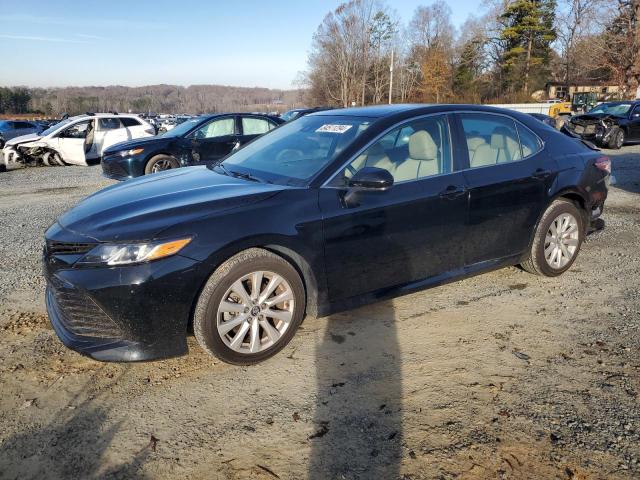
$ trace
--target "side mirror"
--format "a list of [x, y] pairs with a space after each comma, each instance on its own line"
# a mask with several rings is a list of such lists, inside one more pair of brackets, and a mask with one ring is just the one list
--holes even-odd
[[380, 192], [388, 190], [393, 185], [394, 179], [390, 172], [384, 169], [373, 167], [365, 167], [360, 170], [349, 180], [348, 185], [349, 189], [343, 194], [342, 199], [343, 205], [347, 208], [353, 208], [359, 206], [359, 193], [368, 191], [375, 192]]
[[364, 167], [355, 174], [349, 181], [348, 186], [353, 189], [360, 190], [372, 190], [383, 191], [388, 189], [393, 185], [394, 179], [390, 172], [384, 169], [373, 167]]

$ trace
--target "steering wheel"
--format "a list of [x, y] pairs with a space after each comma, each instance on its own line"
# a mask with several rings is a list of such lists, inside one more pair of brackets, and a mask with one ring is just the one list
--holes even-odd
[[276, 161], [291, 161], [300, 160], [304, 158], [304, 153], [297, 149], [282, 149], [276, 156]]

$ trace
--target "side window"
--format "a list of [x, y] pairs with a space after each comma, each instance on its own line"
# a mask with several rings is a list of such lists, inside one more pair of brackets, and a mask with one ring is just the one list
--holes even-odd
[[417, 180], [431, 176], [451, 172], [452, 166], [450, 139], [448, 123], [444, 116], [432, 116], [409, 122], [385, 135], [351, 162], [333, 183], [343, 185], [358, 171], [365, 167], [373, 167], [386, 169], [392, 174], [395, 183]]
[[517, 128], [522, 149], [522, 154], [524, 158], [539, 152], [542, 148], [540, 141], [536, 135], [532, 133], [529, 129], [518, 123], [517, 124]]
[[470, 167], [475, 168], [520, 160], [522, 157], [515, 122], [508, 118], [497, 115], [481, 114], [460, 114], [469, 154]]
[[119, 119], [125, 127], [133, 127], [140, 126], [140, 122], [133, 118], [127, 117], [123, 117]]
[[117, 118], [99, 118], [99, 129], [102, 130], [112, 130], [116, 129], [121, 128], [121, 124], [119, 119]]
[[243, 135], [256, 135], [263, 134], [269, 131], [275, 127], [271, 123], [264, 119], [259, 118], [247, 117], [242, 117], [242, 123]]
[[91, 121], [84, 121], [75, 124], [67, 128], [60, 133], [58, 137], [65, 138], [85, 138], [87, 133], [87, 128], [90, 122]]
[[219, 137], [223, 136], [232, 135], [235, 133], [235, 119], [233, 118], [226, 118], [212, 121], [201, 127], [193, 133], [193, 136], [198, 139], [206, 139]]
[[15, 128], [24, 129], [32, 129], [36, 126], [28, 122], [15, 122], [17, 127]]

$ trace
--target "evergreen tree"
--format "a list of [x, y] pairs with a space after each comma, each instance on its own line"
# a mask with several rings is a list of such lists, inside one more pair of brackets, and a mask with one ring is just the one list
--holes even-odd
[[[502, 67], [504, 71], [504, 77], [512, 90], [519, 90], [528, 95], [533, 67], [548, 67], [551, 49], [551, 44], [556, 38], [554, 27], [556, 0], [516, 0], [506, 8], [501, 18], [504, 23], [504, 28], [501, 33], [502, 39], [505, 43], [506, 47], [502, 60]], [[537, 69], [538, 73], [545, 73], [546, 68]]]

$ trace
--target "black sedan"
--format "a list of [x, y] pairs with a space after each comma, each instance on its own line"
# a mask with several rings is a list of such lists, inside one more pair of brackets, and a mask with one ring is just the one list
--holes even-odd
[[619, 149], [626, 143], [640, 141], [640, 101], [619, 101], [599, 104], [587, 113], [571, 117], [568, 122], [564, 125], [563, 130], [570, 135], [584, 139], [604, 148]]
[[45, 234], [44, 269], [47, 282], [47, 307], [52, 326], [66, 346], [99, 360], [120, 361], [149, 360], [185, 354], [190, 324], [203, 349], [234, 365], [263, 361], [285, 347], [306, 315], [322, 316], [354, 306], [407, 293], [517, 263], [531, 273], [553, 277], [564, 273], [575, 261], [586, 233], [604, 209], [611, 161], [582, 142], [559, 133], [529, 115], [489, 107], [457, 105], [412, 106], [398, 105], [319, 112], [293, 121], [253, 141], [218, 164], [179, 169], [111, 186], [87, 198], [61, 217]]
[[167, 132], [154, 137], [134, 140], [117, 144], [106, 149], [101, 160], [103, 173], [106, 177], [118, 180], [124, 180], [169, 169], [218, 161], [244, 144], [284, 123], [282, 119], [270, 115], [235, 113], [206, 115], [186, 120]]

